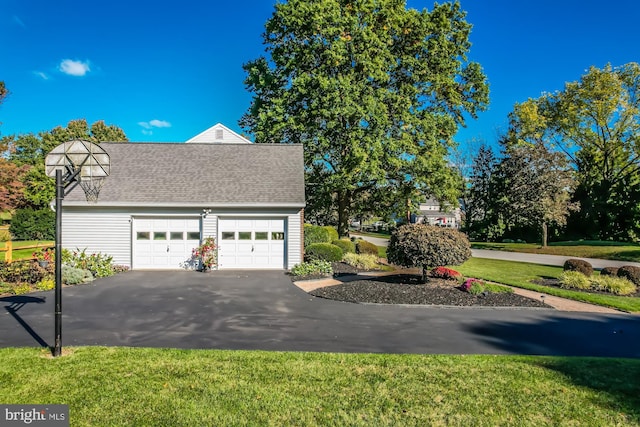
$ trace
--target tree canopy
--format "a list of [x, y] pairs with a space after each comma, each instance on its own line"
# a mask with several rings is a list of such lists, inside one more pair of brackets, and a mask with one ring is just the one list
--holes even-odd
[[551, 149], [562, 152], [572, 164], [577, 174], [578, 185], [575, 195], [575, 201], [581, 203], [581, 210], [574, 215], [572, 222], [575, 228], [588, 237], [627, 239], [637, 239], [640, 235], [640, 206], [637, 202], [640, 196], [640, 64], [630, 63], [616, 68], [608, 65], [602, 69], [591, 67], [579, 81], [567, 83], [564, 90], [529, 100], [516, 106], [514, 118], [519, 122], [519, 138], [526, 141], [537, 140], [543, 141]]
[[405, 0], [292, 0], [275, 5], [275, 11], [266, 24], [264, 38], [267, 55], [245, 64], [247, 88], [254, 94], [251, 106], [239, 123], [253, 135], [257, 143], [302, 143], [304, 148], [309, 214], [330, 206], [337, 214], [339, 233], [344, 236], [354, 201], [366, 199], [374, 206], [384, 204], [406, 205], [407, 198], [419, 199], [428, 195], [454, 203], [459, 191], [459, 177], [446, 160], [448, 149], [453, 146], [452, 138], [467, 116], [475, 117], [488, 104], [488, 84], [479, 64], [467, 60], [471, 25], [465, 21], [465, 13], [457, 2], [435, 5], [432, 11], [407, 9]]

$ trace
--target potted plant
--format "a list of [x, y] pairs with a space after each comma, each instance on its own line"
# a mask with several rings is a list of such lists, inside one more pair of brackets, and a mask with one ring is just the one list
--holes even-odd
[[53, 251], [48, 248], [41, 248], [36, 251], [31, 255], [37, 260], [40, 267], [45, 268], [49, 267], [49, 263], [53, 261]]
[[212, 237], [206, 237], [198, 247], [192, 250], [192, 254], [194, 258], [199, 259], [200, 266], [199, 270], [204, 272], [211, 271], [213, 267], [217, 266], [217, 247], [215, 243], [215, 239]]

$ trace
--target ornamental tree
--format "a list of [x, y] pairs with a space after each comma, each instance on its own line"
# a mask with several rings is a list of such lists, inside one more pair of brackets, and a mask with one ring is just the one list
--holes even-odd
[[304, 143], [304, 158], [308, 199], [308, 216], [315, 217], [314, 209], [323, 210], [322, 216], [330, 218], [327, 208], [335, 212], [340, 237], [346, 234], [349, 219], [355, 208], [360, 215], [364, 209], [353, 205], [366, 192], [369, 209], [406, 205], [407, 198], [415, 200], [428, 194], [444, 202], [456, 203], [461, 179], [446, 159], [453, 137], [467, 116], [475, 117], [488, 104], [488, 86], [480, 65], [467, 60], [470, 28], [458, 2], [435, 5], [431, 11], [407, 9], [405, 0], [291, 0], [277, 3], [272, 17], [267, 21], [263, 37], [267, 55], [245, 64], [247, 88], [254, 94], [251, 106], [239, 123], [261, 143]]
[[422, 224], [407, 224], [396, 229], [391, 236], [387, 252], [387, 257], [390, 263], [406, 267], [422, 267], [422, 281], [426, 281], [429, 269], [434, 267], [461, 264], [471, 257], [470, 243], [466, 235], [456, 229], [444, 228]]

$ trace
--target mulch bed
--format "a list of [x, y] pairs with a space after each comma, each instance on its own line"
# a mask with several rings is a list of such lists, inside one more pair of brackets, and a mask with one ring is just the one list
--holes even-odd
[[[421, 276], [412, 274], [397, 274], [366, 280], [359, 280], [337, 285], [317, 289], [309, 293], [317, 297], [347, 302], [362, 303], [407, 304], [457, 306], [510, 307], [529, 307], [552, 308], [540, 301], [528, 298], [512, 293], [488, 293], [476, 296], [468, 293], [457, 288], [457, 282], [438, 279], [431, 279], [425, 284], [421, 284]], [[359, 271], [345, 264], [337, 263], [334, 267], [334, 278], [342, 275], [355, 274]]]

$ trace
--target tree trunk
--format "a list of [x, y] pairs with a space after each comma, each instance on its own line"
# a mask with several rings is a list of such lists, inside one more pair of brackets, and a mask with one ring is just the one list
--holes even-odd
[[542, 247], [547, 247], [548, 241], [548, 227], [546, 222], [543, 222], [542, 225]]
[[427, 282], [428, 268], [427, 266], [423, 265], [422, 274], [422, 283], [426, 283]]
[[345, 192], [338, 192], [338, 234], [340, 238], [344, 237], [348, 235], [348, 210], [347, 208], [349, 204], [348, 194], [345, 190]]

